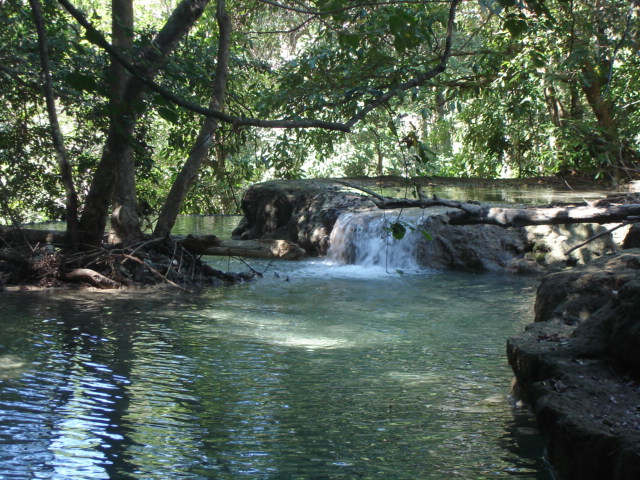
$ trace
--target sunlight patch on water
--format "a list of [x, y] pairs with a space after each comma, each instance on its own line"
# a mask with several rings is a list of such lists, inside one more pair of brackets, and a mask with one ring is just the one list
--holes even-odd
[[264, 262], [265, 276], [256, 282], [189, 295], [168, 290], [101, 295], [75, 292], [31, 295], [27, 297], [2, 296], [2, 311], [11, 312], [0, 324], [0, 354], [13, 355], [6, 364], [28, 370], [0, 387], [0, 463], [12, 479], [49, 478], [141, 478], [175, 480], [182, 478], [228, 480], [267, 478], [365, 478], [376, 480], [463, 478], [513, 478], [513, 472], [530, 480], [548, 480], [538, 459], [543, 448], [531, 431], [534, 425], [529, 419], [517, 419], [505, 398], [511, 376], [504, 354], [504, 336], [521, 330], [531, 316], [534, 289], [527, 278], [447, 273], [436, 275], [391, 275], [382, 269], [326, 265], [317, 260], [300, 263]]
[[397, 371], [387, 372], [387, 376], [392, 380], [400, 382], [406, 386], [413, 386], [436, 383], [440, 383], [448, 381], [444, 376], [432, 371], [428, 371], [423, 373], [416, 373]]
[[0, 380], [5, 379], [14, 378], [20, 376], [29, 366], [27, 362], [23, 359], [14, 355], [7, 354], [9, 355], [0, 355]]
[[[228, 339], [236, 338], [240, 341], [249, 341], [257, 343], [285, 347], [305, 349], [309, 351], [320, 350], [356, 348], [386, 343], [393, 340], [394, 336], [383, 332], [369, 331], [363, 332], [360, 328], [343, 325], [309, 325], [303, 315], [295, 316], [287, 312], [277, 313], [272, 310], [260, 313], [254, 311], [240, 312], [236, 310], [211, 309], [201, 311], [202, 316], [215, 319], [220, 327], [215, 334]], [[210, 326], [203, 324], [202, 328], [205, 332], [210, 330]]]

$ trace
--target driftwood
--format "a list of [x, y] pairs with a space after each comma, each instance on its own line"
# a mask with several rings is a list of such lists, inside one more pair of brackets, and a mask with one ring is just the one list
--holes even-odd
[[[227, 256], [234, 256], [254, 258], [297, 260], [306, 256], [306, 251], [294, 243], [282, 240], [222, 240], [214, 235], [189, 235], [171, 237], [189, 252], [196, 255]], [[27, 240], [31, 245], [51, 243], [57, 246], [65, 245], [65, 232], [40, 229], [30, 229], [26, 228], [12, 229], [0, 229], [0, 237], [13, 241], [22, 241]], [[157, 238], [145, 241], [143, 246], [164, 240]]]
[[221, 246], [221, 240], [217, 236], [213, 235], [202, 235], [190, 234], [185, 237], [178, 242], [187, 250], [192, 253], [198, 254], [198, 252], [206, 249], [210, 247]]
[[158, 278], [172, 286], [188, 293], [192, 293], [191, 291], [184, 288], [169, 279], [159, 271], [135, 256], [124, 253], [120, 255], [125, 259], [130, 260], [142, 265]]
[[72, 281], [82, 282], [90, 284], [98, 288], [105, 289], [119, 288], [121, 285], [117, 282], [91, 269], [85, 268], [77, 268], [65, 274], [65, 279]]
[[640, 204], [627, 204], [623, 205], [598, 206], [594, 205], [547, 207], [533, 207], [513, 208], [476, 206], [476, 209], [449, 213], [449, 223], [454, 225], [475, 224], [492, 224], [505, 227], [513, 226], [571, 224], [580, 223], [597, 223], [602, 224], [634, 221], [640, 218]]

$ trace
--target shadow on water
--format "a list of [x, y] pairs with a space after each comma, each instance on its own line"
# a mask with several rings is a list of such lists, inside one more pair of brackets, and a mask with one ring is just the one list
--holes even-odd
[[390, 275], [368, 270], [306, 262], [271, 265], [261, 282], [191, 296], [170, 290], [108, 293], [84, 292], [4, 293], [0, 299], [3, 317], [0, 327], [0, 354], [6, 367], [0, 370], [0, 461], [6, 478], [147, 479], [208, 478], [231, 479], [307, 479], [550, 478], [541, 459], [542, 444], [527, 413], [514, 411], [505, 399], [511, 375], [504, 357], [504, 339], [529, 321], [534, 288], [532, 279], [491, 275], [448, 274]]

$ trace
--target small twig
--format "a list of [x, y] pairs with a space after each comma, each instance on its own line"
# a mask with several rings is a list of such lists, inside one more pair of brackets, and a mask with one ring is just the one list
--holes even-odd
[[416, 185], [416, 191], [419, 199], [424, 202], [428, 201], [428, 196], [424, 194], [424, 193], [422, 190], [422, 186], [420, 185]]
[[170, 261], [164, 276], [165, 280], [173, 264], [174, 259], [175, 261], [176, 252], [178, 244], [176, 242], [172, 242], [174, 243], [174, 246], [171, 261]]
[[135, 248], [131, 251], [131, 255], [135, 255], [136, 252], [146, 246], [150, 244], [157, 243], [166, 239], [162, 238], [152, 238], [152, 239], [138, 243]]
[[179, 289], [188, 293], [193, 293], [193, 292], [181, 286], [165, 277], [162, 273], [157, 270], [138, 258], [128, 254], [122, 253], [121, 255], [125, 258], [136, 262], [142, 265], [146, 268], [152, 273], [169, 284]]
[[242, 258], [240, 257], [232, 257], [234, 258], [238, 261], [245, 265], [251, 272], [254, 276], [258, 276], [259, 278], [263, 277], [263, 275], [273, 263], [272, 259], [262, 272], [257, 271]]
[[359, 190], [377, 199], [382, 202], [386, 202], [388, 198], [381, 195], [373, 191], [361, 186], [357, 185], [341, 180], [335, 180], [335, 182], [354, 189]]
[[625, 221], [614, 227], [605, 231], [599, 233], [591, 237], [577, 245], [568, 250], [564, 255], [567, 256], [577, 249], [581, 248], [586, 245], [599, 238], [607, 235], [618, 229], [628, 225], [637, 221], [638, 217], [630, 217], [630, 221]]

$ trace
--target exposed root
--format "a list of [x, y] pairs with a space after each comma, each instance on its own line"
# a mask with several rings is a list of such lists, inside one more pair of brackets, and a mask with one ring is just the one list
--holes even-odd
[[23, 245], [0, 249], [0, 285], [33, 285], [42, 287], [72, 284], [88, 285], [99, 288], [121, 288], [131, 286], [146, 286], [164, 284], [189, 292], [188, 286], [228, 284], [251, 280], [254, 275], [227, 273], [214, 269], [171, 239], [146, 239], [143, 241], [126, 247], [120, 246], [105, 246], [66, 255], [49, 244], [34, 247]]

